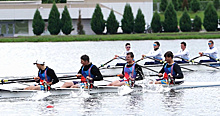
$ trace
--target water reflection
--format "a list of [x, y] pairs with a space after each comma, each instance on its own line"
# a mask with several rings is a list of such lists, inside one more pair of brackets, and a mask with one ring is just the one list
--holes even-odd
[[183, 90], [171, 90], [171, 91], [163, 93], [163, 97], [162, 102], [164, 106], [164, 110], [168, 113], [172, 114], [176, 114], [179, 110], [181, 110], [183, 106], [183, 102], [184, 92]]

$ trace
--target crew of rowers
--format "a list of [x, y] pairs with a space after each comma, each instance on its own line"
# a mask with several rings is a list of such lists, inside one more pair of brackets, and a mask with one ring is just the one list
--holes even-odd
[[[177, 57], [181, 58], [183, 62], [185, 62], [189, 60], [189, 52], [186, 47], [186, 43], [185, 42], [181, 42], [181, 49], [175, 54], [174, 55], [171, 51], [167, 51], [164, 55], [164, 56], [166, 63], [165, 62], [162, 68], [159, 72], [158, 76], [163, 78], [149, 83], [151, 84], [155, 83], [156, 84], [169, 84], [168, 79], [168, 78], [177, 79], [183, 79], [184, 77], [180, 67], [178, 63], [174, 62], [173, 58]], [[121, 79], [119, 80], [114, 81], [108, 84], [107, 86], [117, 86], [128, 85], [128, 83], [133, 82], [130, 84], [134, 85], [135, 80], [142, 80], [144, 79], [144, 75], [141, 66], [136, 63], [135, 63], [133, 51], [132, 52], [130, 43], [126, 43], [125, 45], [126, 51], [121, 54], [123, 55], [115, 55], [114, 59], [119, 58], [125, 58], [126, 62], [128, 62], [123, 65], [122, 73], [118, 75]], [[103, 80], [103, 77], [101, 73], [97, 67], [90, 62], [89, 57], [88, 55], [82, 55], [81, 58], [81, 63], [82, 65], [76, 76], [82, 80], [80, 81], [76, 81], [66, 82], [60, 87], [63, 88], [78, 88], [83, 85], [84, 86], [88, 85], [88, 82], [91, 89], [94, 86], [91, 84], [95, 82], [93, 81], [99, 81]], [[46, 89], [44, 84], [48, 85], [50, 90], [51, 85], [56, 83], [60, 81], [59, 80], [54, 71], [54, 70], [46, 66], [45, 67], [45, 62], [39, 61], [37, 60], [34, 64], [36, 65], [39, 70], [38, 73], [38, 77], [35, 77], [35, 81], [40, 84], [36, 85], [32, 85], [24, 89], [27, 90], [44, 90]], [[152, 44], [154, 49], [149, 52], [148, 54], [144, 55], [142, 55], [142, 59], [146, 58], [150, 58], [149, 57], [154, 59], [156, 63], [160, 63], [162, 59], [162, 52], [160, 49], [160, 43], [156, 41]], [[217, 62], [214, 60], [218, 58], [218, 51], [216, 47], [214, 47], [214, 42], [211, 40], [209, 40], [208, 43], [209, 48], [205, 51], [203, 52], [199, 52], [200, 56], [207, 55], [211, 58], [208, 60], [204, 60], [201, 62]]]

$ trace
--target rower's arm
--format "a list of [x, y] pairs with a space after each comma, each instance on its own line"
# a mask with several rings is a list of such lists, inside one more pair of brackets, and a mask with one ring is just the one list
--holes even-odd
[[58, 83], [59, 81], [59, 80], [55, 73], [53, 69], [48, 69], [47, 73], [49, 77], [50, 75], [52, 84]]
[[92, 79], [95, 81], [99, 81], [103, 80], [103, 77], [99, 69], [94, 65], [93, 66], [91, 70], [91, 72], [95, 77]]
[[159, 72], [160, 73], [164, 74], [163, 73], [165, 72], [164, 68], [166, 64], [167, 63], [165, 63], [162, 68]]
[[135, 80], [143, 80], [144, 75], [141, 67], [137, 64], [135, 66], [135, 71], [137, 72], [137, 76]]
[[176, 79], [180, 79], [184, 78], [184, 76], [179, 65], [175, 63], [173, 68], [176, 73], [177, 74], [172, 76]]

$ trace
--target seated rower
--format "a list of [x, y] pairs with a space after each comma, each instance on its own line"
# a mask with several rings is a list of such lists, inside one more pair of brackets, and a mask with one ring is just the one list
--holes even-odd
[[[170, 51], [169, 51], [164, 54], [165, 60], [167, 63], [166, 62], [160, 71], [158, 75], [160, 77], [162, 77], [163, 76], [163, 72], [164, 74], [165, 72], [164, 77], [161, 79], [156, 80], [155, 84], [169, 84], [168, 80], [168, 76], [169, 76], [175, 80], [176, 79], [182, 79], [184, 78], [183, 74], [179, 65], [173, 61], [173, 53]], [[150, 84], [153, 84], [153, 82], [150, 82]]]
[[[32, 64], [36, 65], [39, 70], [38, 73], [38, 77], [35, 77], [35, 81], [40, 84], [38, 85], [32, 85], [24, 89], [27, 90], [41, 90], [50, 89], [50, 87], [51, 85], [56, 83], [60, 81], [59, 80], [56, 75], [53, 69], [49, 68], [50, 67], [45, 66], [45, 62], [43, 62], [38, 60], [34, 63]], [[44, 84], [46, 83], [46, 84], [50, 86], [47, 88], [45, 88]]]
[[[133, 54], [133, 50], [131, 48], [131, 44], [130, 43], [126, 43], [125, 46], [125, 51], [121, 53], [123, 54], [119, 55], [115, 55], [114, 59], [118, 59], [116, 58], [120, 57], [125, 59], [128, 52], [132, 52]], [[117, 63], [116, 66], [123, 66], [126, 64], [124, 63]]]
[[[119, 86], [126, 85], [126, 82], [127, 84], [129, 80], [133, 81], [138, 80], [143, 80], [143, 74], [142, 69], [138, 64], [134, 63], [133, 58], [134, 58], [134, 54], [132, 52], [128, 52], [126, 56], [126, 61], [128, 62], [124, 65], [123, 69], [122, 74], [119, 74], [119, 78], [120, 77], [125, 79], [119, 80], [117, 80], [107, 85], [110, 86]], [[138, 76], [140, 77], [137, 77]]]
[[200, 63], [205, 62], [216, 62], [216, 60], [218, 57], [218, 51], [216, 47], [214, 47], [214, 42], [211, 40], [209, 40], [208, 44], [209, 48], [205, 51], [203, 52], [199, 52], [200, 56], [207, 55], [211, 58], [208, 60], [200, 60]]
[[175, 55], [174, 53], [174, 57], [178, 57], [182, 58], [182, 61], [176, 61], [174, 62], [181, 63], [187, 63], [187, 62], [189, 59], [189, 52], [187, 48], [186, 47], [186, 43], [185, 42], [181, 42], [181, 48]]
[[77, 75], [77, 77], [81, 77], [81, 81], [78, 81], [66, 82], [60, 87], [63, 88], [79, 88], [80, 86], [80, 84], [85, 84], [86, 87], [87, 84], [87, 79], [88, 79], [91, 86], [90, 88], [92, 88], [92, 83], [93, 85], [94, 81], [98, 81], [103, 80], [103, 77], [99, 70], [96, 66], [89, 62], [89, 56], [87, 55], [82, 55], [81, 58], [81, 62], [82, 66]]
[[[154, 62], [155, 64], [159, 64], [162, 62], [159, 62], [163, 60], [162, 57], [162, 52], [160, 48], [160, 44], [157, 40], [155, 43], [154, 41], [153, 48], [148, 54], [144, 55], [143, 54], [141, 59], [143, 60], [145, 57], [152, 57], [155, 61]], [[145, 65], [148, 65], [148, 62], [146, 62]], [[152, 64], [150, 61], [149, 64]]]

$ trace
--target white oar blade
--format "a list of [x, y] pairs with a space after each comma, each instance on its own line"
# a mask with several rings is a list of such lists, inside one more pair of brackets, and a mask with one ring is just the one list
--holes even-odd
[[48, 90], [47, 92], [43, 91], [39, 91], [36, 93], [34, 93], [30, 99], [33, 100], [37, 101], [40, 100], [41, 100], [51, 95], [51, 94]]
[[124, 85], [118, 88], [118, 94], [121, 96], [129, 94], [134, 91], [132, 90], [134, 89], [132, 89], [129, 87], [125, 85]]

